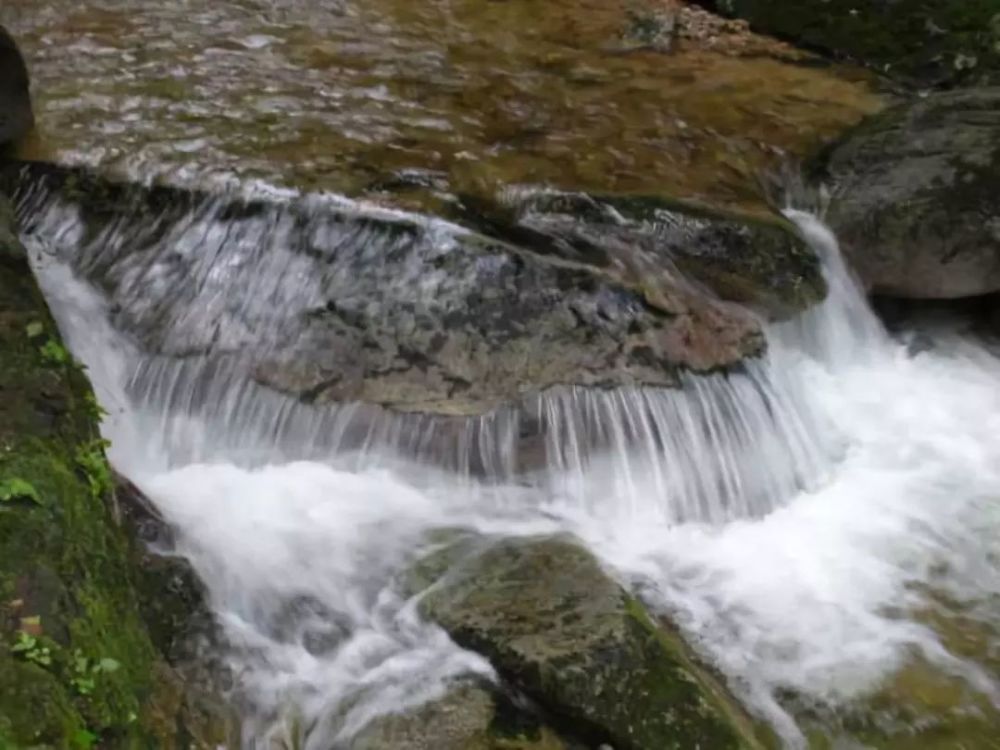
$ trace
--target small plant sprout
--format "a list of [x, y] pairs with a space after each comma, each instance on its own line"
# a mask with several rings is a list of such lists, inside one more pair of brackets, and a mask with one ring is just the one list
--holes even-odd
[[103, 658], [98, 661], [94, 661], [85, 656], [81, 651], [77, 650], [73, 653], [72, 666], [73, 674], [70, 679], [71, 684], [78, 694], [85, 696], [90, 695], [95, 689], [97, 685], [97, 678], [102, 674], [109, 674], [118, 670], [121, 666], [116, 660], [109, 658]]
[[47, 364], [54, 366], [63, 366], [72, 363], [72, 357], [68, 351], [57, 341], [53, 339], [49, 339], [40, 349], [43, 358]]
[[11, 652], [20, 656], [27, 661], [31, 662], [43, 667], [49, 667], [52, 663], [52, 656], [50, 648], [42, 644], [39, 639], [25, 632], [20, 632], [16, 642], [11, 648]]

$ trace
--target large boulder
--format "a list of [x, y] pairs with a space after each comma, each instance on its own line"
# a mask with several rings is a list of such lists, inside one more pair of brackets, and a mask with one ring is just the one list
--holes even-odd
[[675, 387], [682, 371], [705, 372], [735, 368], [763, 351], [764, 341], [756, 318], [744, 310], [722, 304], [677, 279], [648, 290], [594, 264], [549, 256], [438, 221], [354, 204], [311, 200], [280, 202], [221, 200], [166, 188], [143, 189], [99, 181], [83, 174], [34, 165], [26, 168], [37, 177], [20, 205], [27, 232], [60, 254], [115, 301], [114, 322], [134, 336], [148, 352], [176, 357], [228, 357], [260, 382], [309, 401], [362, 401], [405, 411], [477, 415], [531, 393], [561, 384], [609, 387], [629, 384]]
[[824, 0], [698, 0], [702, 4], [728, 15], [746, 19], [755, 30], [793, 41], [804, 46], [861, 61], [905, 82], [921, 85], [936, 85], [996, 79], [1000, 66], [1000, 6], [990, 0]]
[[834, 196], [827, 219], [837, 233], [847, 255], [864, 283], [876, 293], [915, 298], [953, 298], [984, 294], [1000, 290], [1000, 87], [941, 92], [894, 108], [862, 124], [821, 157], [814, 170], [817, 177], [834, 185]]
[[642, 606], [606, 573], [594, 557], [568, 537], [553, 537], [495, 540], [471, 536], [451, 541], [416, 564], [405, 584], [413, 591], [432, 583], [420, 600], [421, 612], [444, 627], [458, 644], [487, 656], [502, 678], [572, 726], [593, 745], [608, 743], [621, 750], [688, 750], [699, 746], [719, 750], [760, 747], [751, 722], [711, 672], [700, 665], [678, 636], [656, 626]]
[[0, 153], [9, 145], [21, 139], [31, 130], [34, 122], [30, 97], [28, 71], [23, 58], [14, 40], [5, 28], [0, 25]]

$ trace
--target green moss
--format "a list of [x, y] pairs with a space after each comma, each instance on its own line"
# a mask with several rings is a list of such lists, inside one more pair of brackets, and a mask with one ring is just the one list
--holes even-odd
[[[667, 655], [668, 661], [657, 660], [672, 667], [670, 675], [651, 675], [648, 688], [653, 694], [662, 693], [668, 686], [685, 685], [687, 689], [696, 691], [705, 708], [704, 716], [722, 715], [732, 727], [736, 727], [746, 746], [758, 748], [777, 748], [781, 744], [769, 726], [756, 721], [735, 702], [721, 679], [707, 667], [693, 658], [689, 648], [678, 633], [664, 623], [658, 624], [653, 621], [643, 604], [631, 596], [625, 596], [625, 609], [638, 640], [642, 640], [653, 650]], [[674, 700], [673, 696], [661, 694], [656, 698], [657, 702]]]
[[[142, 621], [134, 586], [133, 547], [110, 510], [111, 474], [97, 427], [93, 394], [82, 371], [69, 356], [53, 357], [52, 352], [65, 351], [21, 248], [3, 218], [11, 216], [0, 195], [0, 482], [29, 484], [39, 502], [7, 502], [0, 505], [0, 730], [8, 746], [72, 748], [93, 742], [102, 747], [174, 747], [146, 718], [154, 714], [159, 658]], [[26, 651], [11, 650], [25, 630], [45, 644], [52, 657], [45, 665], [27, 657]], [[80, 658], [87, 663], [86, 674], [80, 672]]]
[[16, 748], [38, 746], [50, 746], [61, 747], [69, 746], [70, 739], [86, 727], [69, 693], [65, 690], [56, 676], [36, 665], [15, 659], [7, 653], [0, 655], [0, 722], [9, 748]]
[[457, 643], [485, 655], [505, 680], [534, 699], [553, 718], [555, 727], [592, 745], [607, 743], [633, 749], [680, 750], [701, 746], [715, 750], [766, 747], [755, 735], [752, 723], [722, 686], [686, 652], [682, 641], [657, 629], [640, 604], [603, 571], [592, 555], [566, 536], [515, 540], [460, 539], [451, 547], [436, 551], [412, 579], [422, 582], [444, 568], [443, 575], [421, 600], [421, 610], [444, 627]]

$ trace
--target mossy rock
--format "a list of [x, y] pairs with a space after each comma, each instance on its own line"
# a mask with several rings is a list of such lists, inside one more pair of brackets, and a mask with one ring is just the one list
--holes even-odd
[[156, 649], [142, 616], [136, 578], [137, 547], [117, 518], [113, 504], [113, 481], [97, 427], [98, 409], [85, 374], [65, 350], [12, 226], [10, 207], [0, 195], [0, 738], [12, 748], [84, 748], [92, 746], [123, 748], [212, 748], [226, 737], [218, 716], [196, 718], [175, 673]]
[[1000, 69], [1000, 4], [995, 0], [870, 0], [864, 3], [853, 0], [700, 0], [704, 4], [724, 14], [748, 20], [754, 30], [780, 37], [804, 46], [860, 61], [906, 83], [924, 86], [949, 85], [997, 80]]
[[404, 586], [413, 590], [444, 568], [447, 572], [421, 597], [421, 613], [440, 624], [458, 644], [487, 656], [502, 678], [576, 729], [591, 744], [608, 743], [623, 750], [688, 750], [699, 746], [719, 750], [762, 747], [751, 721], [714, 675], [696, 660], [678, 636], [656, 626], [641, 604], [606, 574], [594, 557], [567, 536], [496, 540], [467, 537], [418, 561]]
[[1000, 86], [941, 92], [893, 108], [863, 123], [817, 159], [812, 168], [813, 176], [834, 186], [834, 197], [827, 217], [850, 261], [866, 285], [876, 293], [916, 299], [951, 299], [1000, 292]]
[[[651, 305], [672, 297], [668, 286], [689, 284], [696, 293], [749, 307], [769, 318], [784, 320], [824, 300], [827, 290], [819, 259], [790, 222], [777, 215], [754, 215], [720, 210], [686, 201], [660, 196], [597, 195], [541, 190], [524, 192], [503, 204], [464, 196], [462, 219], [483, 231], [529, 248], [538, 253], [595, 268], [644, 293]], [[663, 281], [668, 283], [660, 294], [654, 287]], [[670, 311], [670, 301], [661, 306]]]

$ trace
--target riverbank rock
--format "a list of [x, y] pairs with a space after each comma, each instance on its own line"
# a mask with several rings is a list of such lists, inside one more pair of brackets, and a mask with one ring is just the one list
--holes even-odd
[[544, 254], [595, 267], [633, 288], [639, 288], [652, 305], [671, 297], [671, 287], [687, 284], [721, 300], [749, 307], [768, 318], [781, 319], [796, 314], [825, 299], [826, 286], [819, 260], [790, 223], [779, 217], [762, 217], [715, 210], [677, 200], [653, 196], [606, 196], [528, 189], [508, 192], [504, 200], [492, 204], [466, 196], [464, 218], [481, 230]]
[[338, 200], [309, 198], [287, 203], [213, 198], [167, 188], [146, 189], [113, 184], [76, 172], [32, 165], [33, 186], [19, 206], [27, 233], [67, 260], [114, 301], [113, 320], [152, 353], [176, 357], [227, 357], [261, 383], [308, 401], [362, 401], [402, 411], [476, 415], [555, 385], [610, 387], [625, 385], [676, 386], [680, 372], [730, 370], [762, 352], [765, 344], [757, 320], [745, 310], [721, 303], [675, 280], [654, 289], [655, 294], [590, 263], [549, 256], [437, 220]]
[[584, 750], [585, 746], [568, 744], [535, 716], [516, 705], [496, 686], [470, 680], [456, 683], [445, 696], [404, 713], [385, 715], [373, 721], [351, 740], [351, 750]]
[[467, 537], [451, 543], [417, 563], [405, 585], [414, 591], [435, 580], [419, 602], [422, 612], [445, 628], [456, 642], [487, 657], [503, 679], [576, 728], [577, 734], [595, 746], [604, 743], [623, 750], [688, 750], [699, 746], [718, 750], [759, 747], [750, 722], [717, 679], [696, 661], [678, 637], [655, 626], [642, 606], [604, 572], [594, 557], [567, 536], [498, 540]]
[[862, 281], [875, 293], [914, 298], [954, 298], [986, 294], [1000, 289], [1000, 86], [938, 93], [892, 109], [860, 125], [820, 159], [814, 170], [817, 177], [833, 185], [835, 195], [827, 218]]
[[226, 741], [225, 717], [192, 703], [181, 678], [156, 647], [145, 621], [136, 576], [134, 539], [114, 509], [112, 477], [97, 428], [98, 408], [83, 371], [65, 350], [30, 270], [25, 250], [18, 241], [7, 200], [0, 200], [0, 571], [0, 747], [213, 747]]
[[25, 136], [32, 128], [34, 121], [30, 96], [28, 72], [23, 58], [14, 40], [4, 27], [0, 25], [0, 153]]
[[857, 2], [853, 0], [699, 0], [701, 4], [730, 16], [746, 19], [754, 30], [783, 38], [804, 46], [863, 62], [903, 82], [924, 86], [950, 85], [980, 81], [996, 82], [1000, 66], [1000, 8], [996, 3], [979, 0], [953, 0], [934, 2], [923, 0], [897, 0], [893, 2]]

